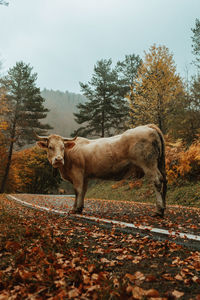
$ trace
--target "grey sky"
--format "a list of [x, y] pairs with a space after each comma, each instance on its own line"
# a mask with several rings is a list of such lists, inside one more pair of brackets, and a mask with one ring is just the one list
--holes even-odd
[[196, 71], [190, 64], [193, 59], [191, 51], [191, 29], [195, 24], [195, 19], [200, 17], [200, 0], [53, 0], [10, 0], [10, 6], [0, 6], [0, 58], [3, 62], [3, 72], [15, 65], [16, 61], [22, 60], [31, 65], [38, 74], [38, 84], [41, 88], [58, 89], [62, 91], [80, 92], [79, 81], [84, 82], [90, 80], [95, 63], [102, 58], [111, 58], [115, 64], [117, 60], [122, 60], [126, 54], [139, 54], [143, 59], [144, 51], [148, 51], [149, 47], [154, 44], [167, 46], [174, 55], [174, 59], [179, 73], [184, 77], [186, 67], [189, 67], [189, 76]]

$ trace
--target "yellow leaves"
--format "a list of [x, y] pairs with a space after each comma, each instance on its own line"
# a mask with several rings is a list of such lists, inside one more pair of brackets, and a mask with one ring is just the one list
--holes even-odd
[[139, 69], [137, 78], [134, 81], [129, 94], [127, 98], [128, 98], [129, 103], [132, 114], [131, 116], [134, 118], [134, 124], [137, 125], [144, 123], [150, 123], [152, 122], [158, 124], [158, 117], [160, 117], [164, 120], [168, 112], [168, 106], [173, 103], [176, 99], [177, 95], [183, 92], [183, 86], [180, 77], [176, 74], [176, 70], [172, 56], [169, 52], [168, 48], [164, 46], [158, 46], [154, 45], [150, 48], [149, 53], [145, 53], [145, 57], [144, 62]]
[[179, 139], [177, 142], [166, 147], [166, 167], [168, 179], [171, 183], [175, 181], [179, 177], [184, 178], [188, 176], [192, 176], [192, 175], [195, 171], [197, 175], [198, 174], [197, 167], [200, 163], [200, 143], [199, 141], [195, 141], [188, 149], [184, 145]]
[[5, 130], [7, 130], [8, 126], [8, 123], [6, 121], [2, 121], [1, 123], [0, 121], [0, 131]]

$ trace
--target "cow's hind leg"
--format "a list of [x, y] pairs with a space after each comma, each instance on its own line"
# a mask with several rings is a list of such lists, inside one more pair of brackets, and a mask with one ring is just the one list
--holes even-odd
[[163, 180], [161, 179], [157, 180], [157, 178], [154, 182], [155, 191], [156, 195], [156, 204], [157, 210], [155, 216], [159, 216], [162, 217], [164, 216], [164, 212], [166, 207], [164, 194], [163, 191]]
[[160, 172], [157, 167], [151, 169], [145, 170], [145, 174], [146, 174], [149, 181], [153, 182], [156, 195], [156, 208], [157, 210], [154, 216], [158, 216], [163, 217], [166, 206], [165, 198], [166, 194], [166, 181], [165, 179]]

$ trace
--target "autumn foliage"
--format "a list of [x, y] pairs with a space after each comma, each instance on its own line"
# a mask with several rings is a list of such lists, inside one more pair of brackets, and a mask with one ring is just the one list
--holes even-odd
[[[30, 209], [0, 196], [0, 299], [49, 299], [53, 300], [66, 299], [110, 299], [114, 300], [123, 299], [136, 299], [140, 300], [161, 299], [165, 300], [176, 299], [184, 299], [199, 300], [199, 289], [200, 253], [177, 244], [172, 240], [159, 241], [150, 239], [147, 232], [142, 236], [119, 230], [113, 225], [111, 228], [90, 222], [86, 223], [76, 218], [71, 218]], [[169, 226], [186, 225], [191, 225], [191, 217], [184, 213], [180, 219], [179, 209], [173, 209], [170, 221], [166, 222]], [[144, 212], [138, 217], [138, 211], [132, 220], [135, 224], [145, 218], [145, 222], [148, 222], [148, 218], [144, 216]], [[33, 205], [38, 201], [45, 205], [44, 197], [36, 196], [29, 198]], [[113, 208], [120, 204], [114, 202], [111, 210], [106, 201], [108, 214], [113, 213]], [[96, 201], [98, 207], [100, 208], [102, 201]], [[120, 208], [124, 210], [124, 201]], [[144, 206], [142, 205], [140, 210], [144, 211]], [[195, 210], [191, 214], [194, 219]], [[102, 218], [102, 208], [99, 212]], [[123, 220], [126, 216], [121, 213]], [[179, 223], [175, 222], [179, 216]]]
[[200, 139], [196, 139], [188, 148], [181, 140], [179, 140], [175, 143], [168, 144], [166, 148], [166, 163], [167, 175], [169, 183], [175, 183], [177, 184], [182, 182], [185, 180], [192, 181], [196, 181], [200, 179]]
[[1, 88], [0, 93], [0, 183], [4, 172], [7, 154], [7, 146], [6, 131], [8, 128], [8, 124], [5, 117], [6, 115], [9, 111], [6, 101], [6, 99], [4, 91]]
[[41, 150], [37, 146], [30, 148], [26, 149], [14, 153], [13, 156], [11, 167], [9, 174], [9, 186], [7, 186], [7, 191], [23, 192], [32, 193], [47, 193], [57, 189], [60, 181], [60, 177], [58, 176], [54, 177], [52, 173], [52, 168], [47, 159], [46, 152]]
[[169, 49], [164, 46], [159, 46], [153, 45], [145, 55], [144, 61], [138, 71], [138, 75], [134, 80], [128, 98], [130, 106], [130, 115], [132, 120], [133, 126], [151, 123], [156, 123], [165, 134], [169, 129], [169, 116], [173, 114], [173, 107], [177, 105], [177, 100], [183, 93], [183, 88], [180, 76], [176, 74], [176, 68], [173, 60], [173, 56], [169, 53]]

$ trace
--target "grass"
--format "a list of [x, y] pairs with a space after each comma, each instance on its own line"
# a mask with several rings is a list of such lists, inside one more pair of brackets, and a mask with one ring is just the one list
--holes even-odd
[[[117, 200], [121, 200], [139, 202], [146, 202], [155, 203], [155, 198], [154, 189], [152, 185], [147, 183], [144, 179], [141, 187], [134, 186], [136, 187], [131, 188], [127, 182], [122, 183], [122, 184], [115, 188], [111, 187], [116, 185], [116, 182], [106, 181], [102, 181], [94, 181], [89, 188], [85, 198], [97, 198]], [[187, 182], [182, 185], [168, 185], [167, 200], [167, 204], [181, 205], [186, 206], [200, 207], [200, 183], [195, 183]]]

